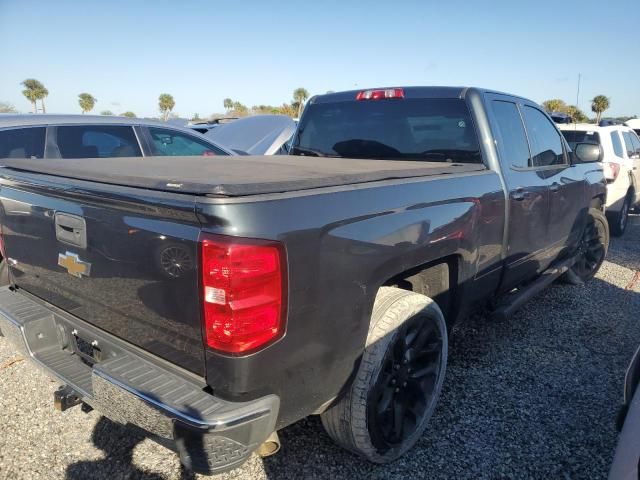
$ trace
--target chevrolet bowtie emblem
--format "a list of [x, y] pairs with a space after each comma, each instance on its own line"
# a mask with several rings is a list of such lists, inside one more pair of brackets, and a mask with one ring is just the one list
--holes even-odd
[[82, 278], [82, 276], [90, 276], [91, 264], [87, 262], [81, 261], [78, 255], [68, 252], [65, 254], [59, 254], [58, 261], [58, 265], [67, 270], [69, 274], [73, 276], [78, 278]]

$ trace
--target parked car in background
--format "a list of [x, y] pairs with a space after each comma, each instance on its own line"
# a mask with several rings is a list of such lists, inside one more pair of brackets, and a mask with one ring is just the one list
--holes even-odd
[[607, 194], [606, 211], [612, 235], [621, 236], [626, 229], [630, 210], [640, 204], [640, 140], [632, 128], [622, 125], [599, 126], [591, 124], [560, 124], [559, 127], [569, 144], [573, 149], [577, 143], [588, 143], [597, 146], [601, 149], [601, 159], [607, 184]]
[[630, 119], [625, 122], [625, 125], [633, 129], [636, 133], [636, 134], [640, 136], [640, 119]]
[[[605, 188], [597, 145], [577, 142], [573, 152], [540, 106], [521, 97], [473, 88], [407, 87], [333, 93], [312, 98], [305, 109], [288, 156], [224, 156], [213, 161], [200, 157], [150, 157], [143, 170], [137, 158], [93, 159], [3, 159], [0, 169], [0, 205], [20, 203], [38, 213], [27, 218], [0, 210], [0, 244], [6, 253], [12, 286], [0, 289], [0, 330], [16, 348], [64, 385], [55, 398], [61, 410], [84, 402], [118, 422], [137, 425], [178, 450], [183, 463], [198, 472], [215, 473], [240, 465], [255, 451], [272, 454], [278, 447], [277, 431], [309, 415], [320, 414], [326, 431], [339, 445], [375, 463], [393, 462], [419, 441], [436, 406], [446, 372], [449, 332], [456, 321], [490, 304], [496, 316], [504, 319], [556, 279], [590, 281], [604, 261], [610, 237], [603, 211]], [[255, 149], [287, 140], [282, 127], [274, 142], [273, 129]]]
[[573, 122], [573, 118], [569, 115], [563, 112], [553, 112], [549, 114], [553, 121], [558, 124], [566, 124], [571, 123]]
[[150, 120], [110, 116], [68, 115], [1, 115], [0, 120], [0, 158], [100, 158], [123, 157], [170, 156], [198, 156], [235, 155], [232, 151], [226, 149], [188, 129]]
[[189, 128], [203, 134], [219, 126], [230, 123], [238, 119], [236, 117], [223, 117], [210, 120], [191, 121], [187, 124], [187, 128]]
[[288, 154], [287, 147], [296, 129], [296, 121], [285, 115], [256, 115], [239, 119], [227, 124], [222, 125], [206, 133], [206, 137], [218, 144], [223, 145], [238, 153], [252, 155], [267, 155]]

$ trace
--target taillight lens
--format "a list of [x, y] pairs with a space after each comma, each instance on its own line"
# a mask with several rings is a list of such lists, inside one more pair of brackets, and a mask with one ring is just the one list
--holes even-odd
[[356, 96], [356, 100], [360, 101], [365, 100], [395, 99], [399, 99], [404, 98], [404, 90], [401, 88], [391, 88], [389, 89], [384, 89], [370, 90], [360, 91]]
[[621, 166], [619, 163], [611, 162], [604, 162], [603, 165], [604, 175], [605, 179], [609, 182], [614, 182], [617, 178], [620, 172]]
[[202, 295], [204, 307], [204, 323], [206, 344], [211, 348], [231, 354], [241, 354], [258, 349], [283, 335], [285, 326], [286, 306], [286, 264], [284, 250], [280, 244], [271, 242], [232, 239], [227, 237], [203, 235], [200, 242], [201, 247]]

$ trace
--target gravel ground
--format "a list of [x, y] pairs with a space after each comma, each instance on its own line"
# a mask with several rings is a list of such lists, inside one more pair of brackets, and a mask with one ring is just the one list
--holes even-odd
[[[624, 238], [612, 240], [610, 255], [596, 278], [586, 286], [554, 285], [505, 323], [477, 316], [456, 329], [451, 338], [449, 366], [443, 395], [427, 433], [406, 457], [388, 466], [374, 466], [332, 445], [317, 418], [306, 419], [280, 432], [283, 448], [279, 454], [264, 460], [254, 457], [241, 468], [219, 478], [253, 479], [298, 478], [402, 479], [407, 478], [605, 478], [618, 437], [613, 422], [621, 400], [624, 371], [640, 339], [640, 280], [634, 283], [634, 275], [640, 268], [640, 216], [634, 216]], [[59, 414], [52, 409], [52, 394], [57, 385], [13, 352], [4, 338], [0, 338], [0, 479], [115, 479], [126, 478], [165, 479], [195, 478], [181, 469], [176, 455], [130, 429], [118, 425], [93, 412], [84, 415], [78, 408]]]

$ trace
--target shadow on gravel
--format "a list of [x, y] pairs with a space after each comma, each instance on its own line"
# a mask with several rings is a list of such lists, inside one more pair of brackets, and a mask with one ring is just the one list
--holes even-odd
[[283, 451], [262, 461], [268, 479], [297, 478], [347, 478], [351, 479], [435, 478], [605, 478], [610, 467], [618, 436], [615, 426], [616, 414], [621, 403], [625, 370], [640, 340], [640, 294], [617, 286], [599, 277], [582, 286], [554, 285], [526, 305], [509, 320], [500, 322], [478, 315], [456, 327], [450, 339], [449, 366], [440, 402], [427, 430], [414, 449], [394, 463], [382, 466], [370, 464], [332, 444], [317, 417], [308, 418], [280, 431]]
[[[67, 466], [65, 480], [83, 480], [96, 478], [113, 479], [126, 479], [164, 480], [164, 476], [158, 474], [146, 472], [133, 465], [133, 453], [135, 446], [147, 438], [144, 432], [134, 427], [121, 425], [102, 416], [94, 428], [92, 439], [95, 446], [105, 452], [105, 458], [100, 460], [78, 462]], [[183, 469], [181, 473], [181, 480], [194, 480], [195, 476]], [[168, 456], [174, 453], [167, 451]]]

